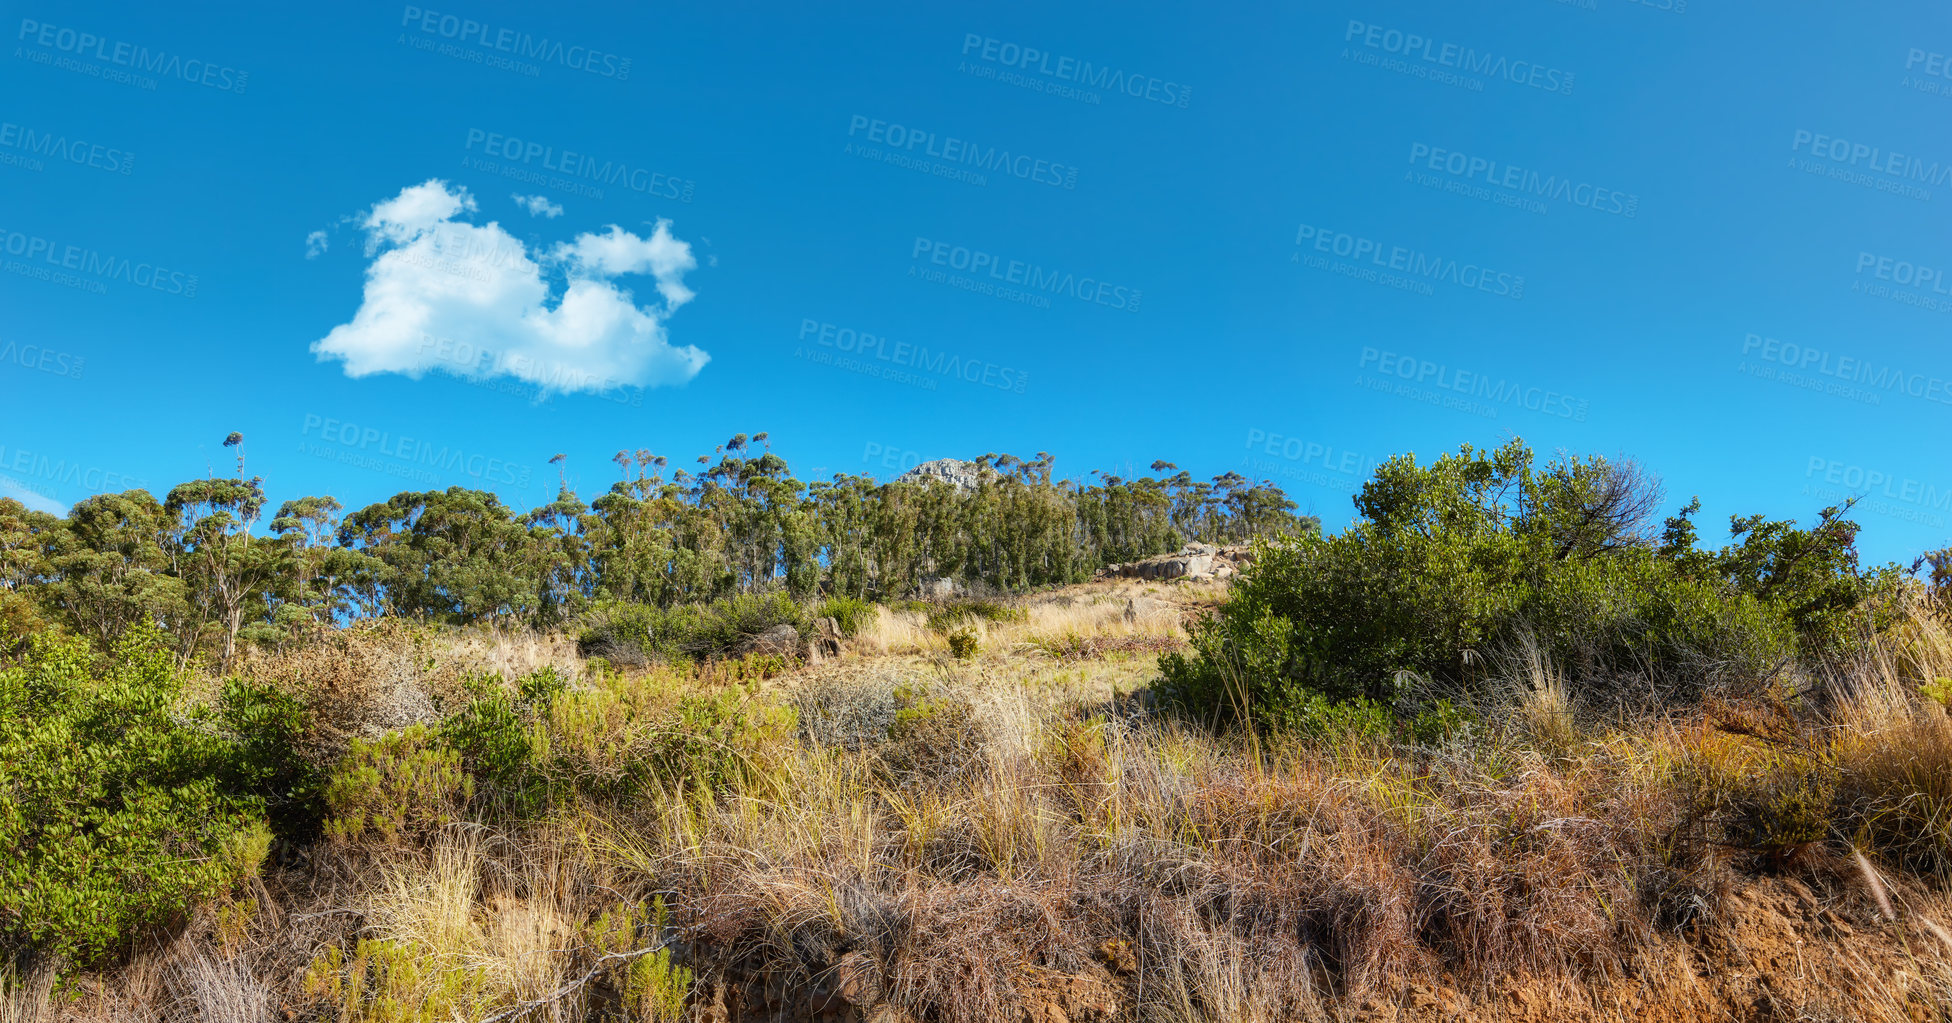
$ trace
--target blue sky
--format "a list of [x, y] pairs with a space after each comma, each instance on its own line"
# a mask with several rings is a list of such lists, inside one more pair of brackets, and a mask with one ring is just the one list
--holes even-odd
[[1539, 448], [1633, 455], [1662, 476], [1674, 503], [1701, 493], [1710, 534], [1734, 511], [1800, 517], [1855, 492], [1870, 556], [1896, 559], [1952, 540], [1952, 463], [1942, 443], [1952, 403], [1952, 17], [1942, 5], [1510, 0], [1442, 4], [1378, 1], [1296, 5], [887, 4], [845, 16], [796, 4], [612, 10], [468, 3], [205, 7], [191, 15], [131, 4], [6, 3], [0, 102], [0, 489], [51, 507], [135, 484], [155, 491], [230, 464], [220, 440], [234, 429], [275, 499], [330, 492], [354, 508], [404, 489], [487, 485], [521, 508], [553, 496], [558, 452], [586, 498], [615, 479], [612, 452], [647, 447], [683, 464], [737, 432], [767, 431], [804, 479], [855, 471], [888, 477], [921, 458], [1050, 450], [1064, 476], [1172, 460], [1204, 477], [1231, 469], [1277, 481], [1334, 529], [1373, 459], [1522, 437]]

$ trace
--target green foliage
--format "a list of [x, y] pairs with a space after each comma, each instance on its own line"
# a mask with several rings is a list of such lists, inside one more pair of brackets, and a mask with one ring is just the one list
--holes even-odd
[[600, 605], [585, 617], [579, 636], [579, 650], [602, 653], [615, 659], [618, 653], [650, 654], [669, 659], [707, 660], [735, 653], [752, 637], [783, 623], [802, 630], [806, 624], [805, 610], [784, 592], [769, 595], [743, 594], [705, 604], [679, 606], [663, 609], [650, 605], [608, 602]]
[[423, 839], [454, 819], [474, 790], [474, 778], [463, 770], [461, 753], [446, 744], [439, 732], [424, 725], [416, 725], [369, 740], [356, 740], [334, 770], [325, 788], [325, 802], [330, 814], [323, 827], [327, 836], [351, 843], [372, 832], [386, 841]]
[[247, 732], [241, 740], [186, 725], [177, 714], [183, 681], [154, 630], [137, 627], [123, 634], [106, 663], [97, 664], [84, 643], [45, 637], [33, 641], [21, 663], [0, 672], [0, 850], [0, 944], [32, 955], [85, 962], [111, 953], [145, 927], [163, 923], [257, 869], [267, 847], [262, 800], [243, 789], [260, 780], [262, 734]]
[[226, 784], [234, 791], [250, 794], [263, 801], [273, 827], [283, 837], [302, 841], [311, 838], [322, 821], [324, 776], [296, 752], [308, 732], [312, 716], [302, 700], [268, 686], [233, 677], [224, 683], [214, 722], [234, 737], [235, 753], [226, 770]]
[[1462, 450], [1423, 467], [1407, 455], [1383, 463], [1355, 501], [1362, 518], [1337, 537], [1305, 535], [1268, 543], [1219, 616], [1195, 630], [1192, 655], [1161, 659], [1168, 686], [1194, 707], [1249, 710], [1273, 722], [1309, 719], [1318, 697], [1335, 703], [1361, 699], [1396, 708], [1423, 700], [1426, 680], [1470, 690], [1492, 677], [1500, 657], [1530, 637], [1551, 662], [1567, 666], [1585, 694], [1611, 698], [1622, 683], [1697, 692], [1706, 685], [1759, 683], [1796, 656], [1831, 655], [1847, 648], [1866, 607], [1889, 576], [1856, 572], [1855, 527], [1829, 508], [1812, 531], [1750, 518], [1731, 522], [1737, 543], [1715, 552], [1695, 548], [1689, 508], [1670, 521], [1660, 543], [1643, 529], [1658, 502], [1658, 489], [1632, 465], [1565, 455], [1540, 468], [1521, 441], [1493, 451]]
[[928, 628], [944, 633], [958, 625], [975, 621], [994, 623], [1018, 622], [1027, 621], [1027, 612], [1021, 607], [1007, 602], [977, 598], [964, 598], [921, 606], [926, 613]]
[[963, 627], [950, 632], [947, 637], [952, 655], [959, 660], [971, 660], [978, 654], [979, 640], [976, 630], [971, 627]]
[[[619, 987], [626, 1019], [646, 1023], [677, 1023], [684, 1018], [685, 1003], [694, 982], [691, 970], [673, 963], [670, 947], [662, 947], [653, 952], [630, 959], [621, 971]], [[654, 899], [649, 912], [627, 905], [600, 915], [588, 928], [590, 945], [597, 953], [618, 955], [653, 946], [668, 933], [667, 911], [661, 897]]]
[[[134, 625], [153, 622], [168, 630], [185, 656], [208, 647], [228, 665], [241, 643], [280, 646], [315, 624], [387, 613], [457, 624], [491, 621], [550, 628], [585, 614], [621, 618], [625, 633], [653, 634], [684, 657], [713, 657], [724, 651], [722, 600], [811, 600], [822, 591], [835, 595], [823, 609], [852, 633], [873, 613], [867, 599], [896, 600], [943, 578], [993, 591], [1084, 581], [1105, 564], [1173, 550], [1190, 539], [1231, 542], [1316, 529], [1277, 488], [1228, 473], [1202, 484], [1187, 474], [1074, 482], [1055, 478], [1051, 456], [986, 455], [975, 461], [975, 488], [841, 476], [808, 485], [777, 456], [735, 436], [694, 472], [663, 473], [667, 460], [644, 450], [617, 453], [622, 478], [587, 505], [566, 487], [548, 504], [519, 515], [492, 492], [461, 487], [400, 494], [349, 513], [331, 496], [307, 495], [280, 504], [264, 535], [256, 528], [269, 506], [260, 478], [237, 476], [180, 483], [161, 503], [142, 490], [89, 497], [60, 519], [0, 498], [0, 627], [29, 628], [44, 615], [106, 646]], [[617, 608], [705, 606], [704, 620], [653, 621]], [[622, 665], [657, 651], [654, 644], [637, 651], [591, 650]], [[800, 624], [798, 611], [771, 619]]]
[[1828, 837], [1835, 796], [1835, 771], [1821, 768], [1780, 772], [1763, 779], [1739, 794], [1727, 823], [1728, 839], [1737, 847], [1766, 856], [1779, 864]]
[[875, 619], [877, 613], [873, 602], [852, 597], [839, 596], [828, 598], [820, 603], [814, 613], [813, 618], [832, 617], [837, 621], [843, 635], [851, 637], [858, 635], [862, 627]]
[[535, 748], [525, 708], [503, 692], [472, 700], [463, 710], [447, 719], [439, 731], [444, 742], [461, 756], [463, 766], [474, 778], [483, 795], [519, 813], [533, 810], [543, 796], [532, 773]]
[[362, 937], [355, 944], [349, 958], [338, 945], [330, 945], [313, 959], [301, 981], [303, 990], [338, 1007], [337, 1018], [347, 1023], [441, 1023], [446, 1020], [479, 1018], [492, 1002], [492, 981], [484, 967], [452, 961], [446, 950], [431, 949], [417, 942]]
[[795, 710], [759, 699], [749, 691], [730, 689], [708, 694], [687, 695], [679, 703], [674, 727], [664, 730], [643, 763], [662, 783], [685, 784], [707, 791], [761, 782], [779, 766], [782, 757], [792, 749], [797, 720]]

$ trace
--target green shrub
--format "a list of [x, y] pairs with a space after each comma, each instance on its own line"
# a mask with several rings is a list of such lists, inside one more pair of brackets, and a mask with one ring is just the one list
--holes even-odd
[[1790, 861], [1805, 849], [1823, 841], [1829, 833], [1835, 793], [1835, 775], [1824, 764], [1812, 769], [1767, 777], [1739, 795], [1726, 826], [1732, 845], [1762, 855], [1779, 865]]
[[[99, 665], [84, 642], [45, 636], [31, 640], [19, 663], [0, 672], [0, 851], [0, 948], [15, 954], [17, 966], [88, 962], [117, 950], [144, 928], [168, 921], [257, 869], [268, 845], [263, 800], [249, 791], [279, 772], [254, 730], [235, 736], [185, 723], [179, 712], [184, 681], [153, 627], [130, 630]], [[243, 714], [238, 722], [251, 729], [254, 715]]]
[[1496, 676], [1502, 656], [1529, 639], [1574, 678], [1582, 697], [1609, 700], [1657, 686], [1672, 694], [1763, 681], [1796, 656], [1830, 656], [1845, 648], [1887, 573], [1857, 573], [1853, 526], [1829, 508], [1810, 531], [1751, 518], [1731, 521], [1736, 543], [1717, 552], [1696, 549], [1687, 506], [1658, 541], [1643, 528], [1659, 496], [1632, 465], [1566, 455], [1540, 468], [1520, 441], [1493, 452], [1463, 451], [1422, 467], [1409, 455], [1385, 462], [1355, 501], [1362, 518], [1336, 537], [1301, 535], [1266, 544], [1218, 616], [1195, 628], [1190, 653], [1162, 657], [1166, 688], [1192, 708], [1250, 711], [1275, 724], [1319, 717], [1318, 697], [1334, 703], [1365, 699], [1399, 710], [1427, 702], [1426, 684], [1469, 693]]
[[579, 636], [579, 650], [584, 656], [599, 655], [617, 663], [641, 663], [646, 655], [675, 659], [707, 660], [733, 654], [747, 639], [783, 623], [804, 630], [806, 623], [806, 611], [784, 592], [767, 595], [740, 595], [703, 604], [680, 605], [665, 609], [643, 604], [607, 601], [586, 614]]
[[327, 836], [350, 843], [372, 832], [389, 842], [402, 838], [423, 839], [454, 819], [473, 792], [473, 778], [463, 770], [461, 753], [444, 743], [439, 732], [424, 725], [415, 725], [373, 739], [355, 739], [326, 784], [325, 801], [329, 814], [324, 829]]
[[979, 647], [979, 638], [974, 628], [964, 627], [951, 632], [947, 637], [952, 655], [960, 660], [971, 660], [977, 655]]
[[533, 770], [534, 746], [526, 708], [502, 693], [473, 700], [463, 710], [441, 723], [440, 740], [461, 756], [461, 761], [485, 799], [521, 813], [533, 810], [544, 796], [540, 790], [543, 780]]
[[324, 775], [299, 752], [308, 737], [312, 716], [303, 700], [270, 686], [235, 678], [225, 682], [214, 716], [215, 724], [224, 730], [236, 747], [225, 774], [225, 783], [234, 791], [253, 795], [262, 801], [274, 830], [283, 838], [304, 842], [314, 837], [322, 820]]
[[832, 597], [821, 602], [814, 613], [814, 618], [831, 617], [835, 619], [844, 635], [850, 637], [858, 635], [861, 629], [876, 617], [876, 608], [872, 602], [850, 597]]
[[[684, 1018], [685, 1004], [693, 983], [692, 971], [673, 962], [669, 946], [629, 960], [619, 972], [621, 982], [617, 984], [628, 1019], [648, 1023], [676, 1023]], [[627, 953], [650, 946], [669, 934], [668, 913], [661, 897], [654, 898], [648, 913], [629, 904], [601, 915], [588, 926], [588, 940], [594, 951], [605, 954]]]
[[927, 624], [932, 631], [945, 632], [957, 626], [975, 621], [994, 623], [1018, 622], [1027, 621], [1027, 612], [1021, 607], [1000, 601], [980, 598], [962, 598], [926, 606]]
[[660, 730], [637, 766], [664, 784], [714, 791], [731, 786], [759, 783], [780, 766], [781, 760], [792, 748], [798, 721], [794, 709], [762, 700], [749, 690], [734, 688], [707, 694], [689, 694], [678, 703], [676, 720]]

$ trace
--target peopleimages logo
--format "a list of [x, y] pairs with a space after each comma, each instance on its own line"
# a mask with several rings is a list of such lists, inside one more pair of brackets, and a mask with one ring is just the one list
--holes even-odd
[[1952, 510], [1952, 489], [1945, 489], [1933, 484], [1839, 460], [1816, 455], [1810, 458], [1806, 470], [1806, 479], [1813, 480], [1820, 476], [1823, 482], [1848, 488], [1859, 496], [1874, 496], [1940, 511]]
[[538, 39], [527, 32], [495, 27], [471, 19], [410, 6], [404, 7], [401, 25], [441, 39], [621, 81], [628, 79], [633, 59], [583, 45], [569, 44], [544, 38]]
[[1943, 53], [1915, 48], [1909, 48], [1904, 66], [1906, 71], [1952, 80], [1952, 59]]
[[146, 47], [113, 40], [90, 33], [23, 18], [17, 39], [42, 49], [119, 67], [239, 94], [244, 92], [249, 76], [247, 72], [232, 67], [161, 51], [152, 52]]
[[1940, 268], [1860, 251], [1856, 261], [1855, 272], [1861, 277], [1865, 276], [1941, 295], [1952, 296], [1952, 281]]
[[84, 357], [31, 344], [20, 345], [10, 340], [0, 347], [0, 363], [8, 363], [56, 376], [81, 378], [86, 361]]
[[1552, 390], [1510, 382], [1502, 378], [1494, 380], [1488, 375], [1454, 368], [1442, 363], [1390, 351], [1366, 347], [1361, 350], [1359, 369], [1371, 369], [1385, 377], [1394, 377], [1414, 385], [1478, 398], [1497, 406], [1520, 407], [1536, 412], [1581, 422], [1587, 418], [1590, 402]]
[[1002, 174], [1037, 183], [1068, 189], [1075, 189], [1078, 172], [1077, 167], [979, 144], [953, 136], [943, 137], [932, 131], [908, 128], [904, 125], [856, 114], [850, 118], [848, 135], [909, 154], [915, 153], [951, 164], [963, 164], [989, 173]]
[[1952, 404], [1952, 383], [1944, 378], [1903, 370], [1820, 348], [1747, 333], [1742, 344], [1742, 354], [1797, 370], [1810, 372], [1885, 393], [1895, 392], [1942, 404]]
[[148, 480], [132, 477], [123, 473], [56, 459], [24, 449], [16, 448], [9, 452], [5, 445], [0, 445], [0, 471], [53, 484], [74, 486], [96, 493], [131, 490], [146, 486]]
[[[24, 276], [51, 279], [59, 271], [72, 271], [90, 276], [96, 280], [74, 279], [90, 286], [83, 290], [102, 291], [101, 281], [121, 281], [165, 293], [190, 298], [196, 296], [198, 276], [69, 244], [63, 245], [46, 238], [0, 227], [0, 254], [22, 258], [28, 262], [8, 261], [3, 269]], [[56, 282], [81, 287], [67, 279]]]
[[587, 154], [509, 135], [470, 127], [466, 135], [465, 149], [515, 164], [538, 167], [570, 179], [566, 184], [584, 181], [611, 186], [620, 186], [648, 196], [692, 202], [694, 182], [619, 161], [595, 158]]
[[[88, 167], [112, 173], [131, 174], [134, 155], [124, 150], [29, 128], [12, 122], [0, 122], [0, 148], [31, 156]], [[0, 162], [19, 163], [40, 171], [39, 160], [21, 158], [12, 153], [0, 153]]]
[[[335, 445], [338, 450], [301, 445], [301, 449], [316, 456], [432, 481], [434, 469], [449, 474], [460, 473], [485, 482], [527, 486], [533, 473], [529, 467], [497, 458], [403, 436], [396, 437], [387, 431], [308, 413], [303, 419], [302, 436], [312, 438], [316, 429], [317, 440]], [[388, 466], [370, 463], [370, 458], [349, 457], [370, 452], [398, 463], [399, 472]]]
[[1190, 100], [1190, 86], [1066, 56], [1058, 56], [1039, 49], [971, 33], [965, 36], [962, 54], [995, 65], [1093, 89], [1119, 93], [1168, 106], [1186, 108]]
[[1445, 175], [1461, 182], [1478, 183], [1544, 200], [1565, 202], [1578, 207], [1628, 218], [1637, 218], [1639, 195], [1582, 181], [1545, 174], [1498, 161], [1417, 142], [1410, 146], [1409, 162], [1412, 168]]
[[902, 341], [892, 341], [884, 335], [876, 335], [804, 317], [798, 335], [798, 341], [814, 340], [814, 344], [865, 359], [870, 359], [939, 376], [1021, 394], [1027, 386], [1028, 374], [1021, 370], [980, 359], [971, 358]]
[[[1139, 311], [1143, 291], [1090, 277], [1048, 269], [1038, 264], [1003, 258], [989, 252], [917, 236], [911, 251], [911, 259], [969, 274], [987, 277], [987, 281], [945, 278], [946, 283], [982, 293], [996, 293], [995, 282], [1021, 286], [1023, 299], [1045, 299], [1041, 304], [1048, 306], [1048, 295], [1061, 295], [1082, 302], [1135, 313]], [[917, 269], [911, 266], [910, 276], [918, 276]]]
[[[1895, 182], [1918, 182], [1941, 187], [1952, 179], [1952, 164], [1924, 160], [1893, 150], [1797, 128], [1793, 135], [1792, 152], [1811, 156], [1835, 166], [1825, 168], [1820, 163], [1813, 167], [1832, 172], [1830, 176], [1884, 190], [1910, 195], [1919, 191], [1901, 189]], [[1847, 171], [1868, 171], [1884, 176], [1878, 179], [1868, 179], [1852, 175]], [[1912, 197], [1929, 198], [1929, 193], [1920, 193]], [[1807, 165], [1803, 170], [1812, 171]]]
[[1295, 437], [1289, 437], [1257, 428], [1247, 430], [1246, 447], [1252, 451], [1258, 444], [1263, 454], [1305, 464], [1315, 464], [1332, 471], [1347, 474], [1366, 473], [1378, 464], [1375, 459], [1348, 449], [1338, 449], [1322, 442]]
[[1575, 77], [1572, 72], [1434, 39], [1417, 34], [1351, 19], [1345, 31], [1345, 43], [1353, 42], [1368, 50], [1494, 79], [1500, 79], [1546, 92], [1567, 95], [1571, 93]]
[[[1290, 261], [1381, 283], [1391, 283], [1387, 278], [1411, 283], [1437, 281], [1516, 300], [1523, 298], [1525, 276], [1492, 269], [1478, 264], [1440, 257], [1419, 250], [1303, 223], [1299, 226], [1295, 244], [1298, 248], [1350, 261], [1334, 264], [1305, 252], [1297, 252]], [[1422, 293], [1431, 293], [1427, 286], [1421, 289]]]

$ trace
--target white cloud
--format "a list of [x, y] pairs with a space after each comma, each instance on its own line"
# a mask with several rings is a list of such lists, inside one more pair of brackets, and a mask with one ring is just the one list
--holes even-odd
[[562, 215], [565, 210], [562, 206], [541, 195], [526, 196], [519, 194], [513, 194], [511, 198], [533, 215], [552, 219]]
[[[362, 304], [352, 317], [310, 347], [322, 359], [340, 359], [349, 377], [391, 372], [416, 378], [432, 368], [475, 380], [504, 374], [538, 385], [542, 392], [599, 391], [622, 385], [683, 384], [710, 360], [702, 349], [670, 344], [664, 322], [693, 295], [681, 278], [696, 265], [688, 244], [671, 236], [668, 221], [658, 221], [648, 239], [611, 226], [602, 234], [585, 233], [534, 253], [493, 221], [479, 226], [456, 218], [477, 208], [467, 191], [437, 179], [404, 189], [398, 197], [376, 204], [363, 220], [370, 256]], [[651, 275], [663, 302], [638, 305], [632, 292], [615, 279], [629, 275]], [[567, 280], [559, 289], [551, 285], [558, 273]]]
[[325, 230], [316, 230], [306, 235], [306, 259], [314, 259], [329, 250], [329, 236]]
[[46, 496], [9, 477], [0, 476], [0, 498], [10, 497], [19, 501], [30, 510], [39, 511], [58, 516], [66, 516], [69, 506]]

